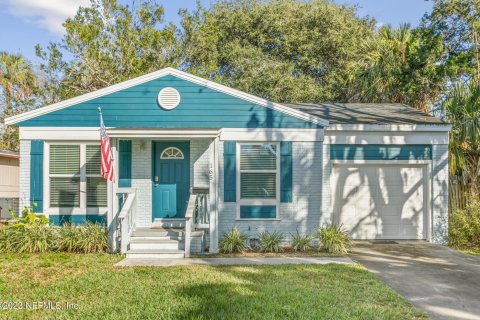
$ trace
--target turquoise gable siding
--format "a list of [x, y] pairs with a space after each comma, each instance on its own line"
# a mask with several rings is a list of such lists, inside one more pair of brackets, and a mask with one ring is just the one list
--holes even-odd
[[[106, 126], [111, 127], [174, 128], [321, 128], [321, 126], [229, 95], [179, 78], [172, 75], [168, 75], [157, 79], [101, 97], [97, 98], [18, 123], [19, 126], [38, 126], [65, 127], [74, 126], [97, 127], [99, 123], [98, 106], [102, 107], [103, 116]], [[157, 96], [160, 90], [165, 87], [173, 87], [179, 91], [181, 98], [179, 106], [172, 110], [168, 111], [161, 109], [157, 103]]]
[[337, 145], [331, 145], [330, 152], [331, 160], [432, 160], [432, 154], [431, 145], [353, 145], [339, 144]]

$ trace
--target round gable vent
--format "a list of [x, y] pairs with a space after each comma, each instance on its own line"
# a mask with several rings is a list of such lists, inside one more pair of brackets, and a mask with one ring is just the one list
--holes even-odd
[[166, 110], [171, 110], [178, 106], [180, 102], [180, 95], [178, 91], [174, 88], [170, 87], [166, 87], [161, 90], [158, 95], [157, 99], [160, 106], [161, 107]]

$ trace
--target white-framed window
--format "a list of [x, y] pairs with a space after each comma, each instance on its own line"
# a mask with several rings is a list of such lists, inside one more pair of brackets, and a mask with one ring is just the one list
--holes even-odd
[[[278, 206], [280, 195], [279, 173], [280, 163], [279, 151], [280, 151], [279, 143], [260, 143], [256, 142], [246, 143], [237, 143], [237, 195], [238, 211], [237, 218], [244, 219], [276, 219], [278, 215]], [[248, 214], [249, 210], [255, 211], [260, 214]]]
[[107, 182], [101, 175], [101, 152], [99, 143], [62, 143], [64, 142], [55, 143], [51, 142], [46, 144], [46, 152], [49, 156], [45, 157], [46, 191], [46, 198], [47, 208], [78, 208], [82, 209], [95, 208], [103, 208], [107, 207]]

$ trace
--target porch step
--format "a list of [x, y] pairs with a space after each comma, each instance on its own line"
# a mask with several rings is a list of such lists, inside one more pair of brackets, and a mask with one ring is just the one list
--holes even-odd
[[185, 254], [184, 250], [170, 250], [164, 249], [160, 250], [148, 249], [139, 249], [131, 250], [133, 249], [126, 251], [126, 258], [150, 259], [169, 259], [184, 258]]
[[184, 241], [175, 240], [170, 238], [153, 238], [135, 237], [130, 240], [129, 249], [134, 250], [180, 250], [184, 249]]
[[154, 219], [152, 226], [154, 228], [158, 228], [156, 227], [163, 228], [179, 228], [183, 229], [185, 226], [185, 219], [173, 218], [163, 218], [159, 219]]
[[[184, 234], [184, 229], [170, 228], [138, 228], [133, 231], [132, 237], [136, 238], [157, 239], [161, 238], [166, 239], [179, 240], [183, 240]], [[203, 230], [191, 230], [191, 237], [200, 237], [204, 235], [205, 231]]]
[[184, 231], [183, 229], [178, 229], [150, 228], [138, 228], [133, 232], [132, 237], [153, 238], [153, 239], [160, 238], [176, 239], [176, 240], [183, 237]]

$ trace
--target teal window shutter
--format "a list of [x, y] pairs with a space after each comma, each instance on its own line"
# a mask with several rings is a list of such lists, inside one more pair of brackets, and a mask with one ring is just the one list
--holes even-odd
[[[30, 203], [34, 208], [34, 212], [41, 213], [43, 212], [43, 161], [44, 140], [31, 140], [30, 161], [31, 161], [30, 166]], [[36, 206], [33, 204], [36, 203]]]
[[292, 194], [292, 142], [286, 141], [280, 142], [280, 184], [281, 202], [289, 203], [292, 202], [293, 195]]
[[119, 143], [119, 187], [131, 187], [132, 165], [132, 140], [120, 140]]
[[224, 202], [236, 202], [236, 141], [224, 141]]

